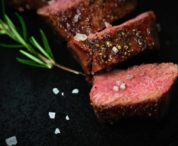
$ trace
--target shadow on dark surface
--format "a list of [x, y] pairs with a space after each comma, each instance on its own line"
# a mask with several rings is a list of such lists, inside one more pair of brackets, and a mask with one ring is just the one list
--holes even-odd
[[[178, 145], [178, 113], [177, 84], [176, 85], [173, 91], [169, 113], [166, 118], [158, 122], [141, 120], [128, 120], [112, 125], [103, 124], [98, 122], [89, 103], [89, 98], [88, 94], [90, 89], [90, 85], [88, 85], [82, 77], [77, 76], [58, 70], [45, 70], [28, 67], [16, 63], [15, 58], [18, 54], [17, 51], [10, 49], [1, 49], [0, 58], [0, 112], [0, 145], [5, 146], [5, 139], [14, 135], [17, 137], [18, 143], [19, 146], [66, 146], [70, 145], [75, 146], [140, 146], [174, 146]], [[133, 59], [124, 64], [123, 67], [125, 68], [134, 64], [140, 64], [144, 62], [173, 62], [178, 63], [178, 18], [176, 1], [170, 1], [170, 2], [158, 0], [157, 1], [149, 0], [142, 1], [140, 0], [138, 8], [134, 13], [127, 18], [132, 17], [139, 13], [150, 9], [155, 11], [158, 18], [158, 22], [161, 26], [160, 38], [161, 46], [160, 50], [154, 51], [141, 56], [136, 56], [140, 59]], [[27, 23], [30, 34], [38, 35], [39, 28], [43, 28], [49, 37], [55, 56], [58, 62], [76, 69], [81, 70], [80, 66], [77, 64], [71, 56], [66, 47], [66, 43], [59, 40], [56, 35], [52, 34], [52, 30], [38, 17], [34, 14], [29, 13], [27, 14], [23, 14]], [[55, 95], [51, 92], [53, 87], [58, 87], [65, 95], [64, 97], [60, 95]], [[48, 116], [48, 111], [52, 111], [56, 112], [56, 120], [50, 120]], [[72, 89], [77, 88], [81, 91], [78, 95], [71, 94]], [[61, 135], [55, 135], [54, 132], [55, 128], [59, 128], [61, 131]], [[66, 115], [69, 115], [70, 119], [69, 121], [64, 120]], [[116, 24], [123, 22], [126, 18], [115, 23]]]

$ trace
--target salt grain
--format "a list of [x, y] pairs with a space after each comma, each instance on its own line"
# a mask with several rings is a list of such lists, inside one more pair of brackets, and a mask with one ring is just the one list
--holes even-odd
[[80, 15], [81, 14], [76, 14], [73, 19], [74, 22], [77, 23], [79, 21]]
[[114, 87], [113, 85], [113, 90], [115, 91], [119, 91], [119, 87], [115, 85]]
[[59, 94], [59, 92], [60, 92], [58, 88], [53, 88], [52, 91], [55, 95]]
[[8, 146], [18, 145], [17, 144], [17, 140], [16, 136], [12, 136], [12, 137], [5, 139], [5, 141], [7, 145]]
[[54, 112], [49, 112], [48, 114], [50, 119], [55, 119], [56, 115], [56, 113]]
[[150, 35], [151, 33], [151, 32], [150, 28], [147, 28], [147, 34]]
[[54, 132], [56, 135], [61, 133], [60, 129], [58, 128], [56, 128]]
[[110, 23], [106, 22], [104, 22], [106, 28], [110, 27], [112, 25]]
[[125, 90], [126, 88], [126, 83], [122, 83], [120, 86], [120, 89]]
[[73, 89], [72, 92], [72, 94], [78, 94], [79, 93], [79, 89]]
[[87, 39], [87, 35], [83, 34], [77, 33], [74, 38], [76, 41], [85, 41]]
[[113, 53], [117, 54], [119, 51], [115, 46], [112, 48]]
[[64, 96], [64, 92], [63, 93], [62, 91], [61, 96]]
[[68, 115], [67, 114], [65, 118], [68, 122], [70, 119]]
[[70, 28], [70, 24], [68, 23], [66, 23], [68, 31]]

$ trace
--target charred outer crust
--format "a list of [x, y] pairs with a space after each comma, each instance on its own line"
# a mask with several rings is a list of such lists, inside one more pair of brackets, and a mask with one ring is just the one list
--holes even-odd
[[158, 97], [157, 100], [152, 100], [130, 105], [119, 105], [111, 107], [98, 107], [91, 103], [98, 118], [100, 122], [108, 122], [110, 123], [115, 122], [121, 119], [125, 119], [134, 117], [147, 118], [151, 118], [159, 120], [160, 119], [165, 116], [168, 110], [170, 99], [170, 93], [165, 93], [162, 97]]
[[[142, 19], [138, 20], [130, 25], [121, 27], [113, 34], [112, 32], [106, 33], [106, 35], [100, 36], [100, 38], [88, 40], [90, 39], [88, 39], [86, 43], [93, 48], [93, 58], [92, 73], [94, 74], [105, 69], [106, 69], [112, 65], [115, 64], [122, 62], [146, 50], [152, 49], [155, 48], [159, 48], [159, 43], [155, 26], [156, 18], [155, 14], [152, 12], [147, 12], [148, 16]], [[113, 51], [113, 47], [117, 48], [117, 53]]]
[[[76, 56], [78, 56], [80, 62], [82, 66], [84, 71], [88, 74], [95, 74], [104, 70], [106, 70], [111, 67], [112, 67], [112, 65], [120, 63], [146, 50], [152, 49], [155, 48], [159, 48], [159, 43], [157, 35], [157, 31], [155, 27], [155, 16], [153, 12], [146, 12], [147, 17], [143, 17], [145, 18], [139, 20], [135, 20], [135, 22], [130, 25], [122, 25], [108, 28], [102, 32], [95, 35], [94, 34], [92, 38], [89, 38], [85, 41], [79, 41], [79, 42], [73, 39], [69, 42], [69, 46]], [[114, 47], [117, 49], [117, 53], [113, 52], [112, 48]], [[87, 62], [84, 60], [88, 60]], [[114, 28], [114, 33], [113, 31]]]
[[60, 37], [61, 36], [66, 40], [68, 40], [74, 36], [78, 33], [84, 34], [88, 35], [88, 34], [97, 32], [105, 28], [105, 22], [111, 23], [116, 20], [123, 17], [130, 12], [136, 7], [136, 0], [127, 0], [123, 1], [113, 0], [112, 2], [109, 0], [85, 0], [74, 6], [69, 8], [66, 10], [61, 10], [54, 12], [50, 13], [50, 11], [46, 12], [50, 14], [42, 13], [40, 11], [46, 8], [42, 8], [42, 9], [37, 12], [39, 12], [38, 14], [44, 17], [49, 24], [53, 27]]

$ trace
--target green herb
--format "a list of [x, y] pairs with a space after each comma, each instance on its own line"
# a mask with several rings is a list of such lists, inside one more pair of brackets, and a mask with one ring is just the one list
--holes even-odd
[[15, 43], [10, 45], [8, 44], [3, 44], [1, 41], [0, 44], [1, 47], [10, 48], [25, 48], [18, 51], [25, 57], [23, 58], [21, 58], [17, 57], [17, 61], [24, 64], [36, 67], [46, 68], [47, 69], [51, 69], [54, 67], [60, 68], [61, 69], [78, 75], [82, 75], [85, 76], [85, 74], [69, 68], [59, 64], [55, 62], [54, 56], [49, 45], [47, 38], [45, 34], [42, 30], [40, 30], [41, 40], [42, 38], [43, 45], [42, 45], [36, 40], [34, 36], [31, 36], [29, 39], [27, 36], [27, 31], [26, 26], [24, 20], [20, 15], [16, 14], [19, 21], [21, 25], [22, 33], [20, 33], [15, 25], [9, 17], [5, 14], [5, 10], [3, 7], [3, 13], [4, 11], [3, 18], [5, 19], [0, 19], [0, 35], [5, 35], [12, 39], [14, 42]]

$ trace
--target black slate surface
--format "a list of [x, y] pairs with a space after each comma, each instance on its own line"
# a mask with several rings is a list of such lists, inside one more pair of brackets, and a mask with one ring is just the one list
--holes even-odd
[[[5, 138], [6, 138], [16, 135], [18, 142], [18, 146], [96, 146], [144, 146], [178, 146], [178, 95], [177, 91], [178, 85], [177, 83], [173, 91], [169, 112], [166, 118], [159, 122], [149, 121], [129, 120], [112, 125], [102, 124], [98, 122], [89, 103], [89, 94], [90, 86], [82, 77], [73, 75], [56, 69], [52, 70], [45, 70], [28, 67], [20, 64], [15, 61], [15, 57], [19, 55], [15, 49], [8, 49], [0, 48], [0, 146], [5, 146]], [[140, 0], [137, 10], [132, 14], [126, 18], [115, 23], [117, 24], [141, 12], [148, 10], [154, 10], [158, 17], [158, 21], [161, 25], [160, 39], [161, 45], [161, 49], [145, 55], [141, 57], [137, 57], [136, 61], [132, 60], [124, 65], [124, 67], [145, 62], [167, 62], [172, 61], [178, 64], [178, 6], [176, 1], [148, 0], [142, 1]], [[48, 35], [52, 47], [58, 62], [74, 68], [80, 70], [80, 66], [74, 61], [67, 50], [65, 42], [58, 40], [49, 27], [38, 17], [34, 14], [27, 13], [29, 14], [23, 14], [28, 25], [28, 29], [31, 34], [37, 35], [38, 28], [42, 27]], [[52, 94], [52, 90], [55, 86], [65, 93], [64, 97]], [[50, 120], [48, 116], [48, 111], [52, 111], [56, 112], [56, 120]], [[72, 95], [70, 90], [77, 88], [81, 91], [78, 95]], [[55, 128], [59, 128], [61, 131], [61, 135], [55, 135], [54, 132]], [[69, 115], [70, 119], [69, 121], [64, 120], [66, 115]], [[14, 15], [14, 11], [10, 11], [10, 15]], [[1, 37], [0, 41], [4, 41]]]

